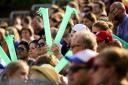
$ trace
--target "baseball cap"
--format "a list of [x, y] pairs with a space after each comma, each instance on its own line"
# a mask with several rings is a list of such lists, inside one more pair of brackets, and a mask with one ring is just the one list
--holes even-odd
[[74, 27], [72, 29], [72, 33], [82, 31], [83, 30], [90, 31], [88, 27], [86, 25], [82, 24], [78, 24], [74, 25]]
[[96, 40], [101, 42], [105, 41], [105, 43], [111, 43], [113, 39], [112, 38], [111, 32], [110, 34], [108, 31], [101, 31], [97, 33], [96, 34]]
[[90, 64], [90, 66], [93, 62], [95, 58], [95, 57], [98, 53], [95, 52], [95, 51], [88, 49], [81, 51], [77, 53], [72, 56], [68, 56], [65, 58], [71, 62], [78, 64]]

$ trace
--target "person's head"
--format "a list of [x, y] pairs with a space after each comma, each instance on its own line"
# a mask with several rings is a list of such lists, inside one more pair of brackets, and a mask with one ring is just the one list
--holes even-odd
[[5, 69], [4, 75], [2, 76], [2, 80], [6, 82], [6, 81], [10, 83], [12, 82], [13, 83], [21, 81], [24, 81], [28, 79], [29, 67], [26, 62], [25, 62], [21, 60], [16, 60], [18, 61], [15, 61], [7, 65], [7, 67]]
[[32, 24], [35, 34], [37, 34], [43, 27], [43, 22], [40, 16], [36, 15], [35, 15], [32, 20]]
[[42, 55], [46, 53], [47, 53], [47, 49], [46, 42], [44, 38], [39, 38], [38, 41], [38, 55]]
[[97, 20], [95, 14], [91, 13], [88, 13], [84, 15], [83, 18], [83, 22], [86, 26], [87, 24], [87, 27], [91, 30], [92, 30], [92, 26]]
[[77, 32], [72, 36], [71, 41], [71, 49], [73, 53], [74, 54], [80, 51], [87, 49], [96, 50], [97, 45], [96, 38], [94, 34], [88, 31], [85, 32], [81, 31], [79, 32]]
[[14, 19], [14, 23], [12, 24], [17, 25], [21, 25], [21, 17], [19, 16], [15, 16]]
[[97, 22], [93, 24], [92, 28], [92, 32], [96, 33], [100, 31], [108, 31], [106, 30], [110, 29], [108, 23], [104, 21], [97, 21]]
[[31, 25], [32, 21], [31, 17], [29, 16], [27, 16], [23, 18], [22, 23], [23, 27], [28, 27], [28, 25]]
[[91, 70], [90, 69], [91, 81], [94, 85], [101, 85], [99, 84], [108, 85], [120, 85], [120, 81], [125, 77], [126, 77], [126, 75], [128, 71], [128, 53], [126, 49], [114, 47], [110, 47], [112, 48], [107, 48], [97, 55], [97, 56], [95, 60]]
[[93, 8], [92, 12], [97, 15], [99, 15], [105, 11], [105, 6], [104, 2], [100, 1], [94, 1], [93, 4]]
[[21, 41], [19, 44], [17, 50], [16, 48], [17, 52], [17, 55], [19, 59], [27, 61], [26, 60], [28, 59], [28, 55], [29, 47], [28, 43], [24, 41]]
[[58, 44], [54, 43], [53, 43], [51, 47], [51, 50], [56, 57], [57, 59], [61, 59], [62, 55], [61, 52], [61, 48]]
[[59, 81], [59, 77], [57, 73], [54, 68], [53, 66], [52, 68], [52, 66], [48, 64], [45, 64], [41, 66], [32, 66], [31, 70], [30, 71], [30, 79], [42, 79], [40, 80], [46, 79], [51, 80], [49, 81], [53, 84], [51, 85], [58, 85]]
[[112, 21], [116, 21], [117, 23], [122, 22], [123, 18], [124, 20], [124, 15], [126, 14], [126, 10], [124, 4], [120, 2], [115, 2], [110, 6], [109, 19]]
[[29, 41], [32, 35], [32, 33], [30, 29], [28, 28], [22, 28], [21, 31], [20, 35], [21, 33], [21, 39], [25, 39], [27, 41], [28, 40]]
[[72, 56], [66, 57], [71, 63], [71, 65], [68, 70], [68, 85], [88, 85], [89, 75], [88, 76], [89, 68], [90, 70], [93, 63], [94, 59], [97, 54], [97, 53], [91, 50], [88, 49], [80, 52], [79, 52]]
[[50, 16], [50, 26], [53, 27], [59, 28], [60, 24], [61, 21], [64, 15], [64, 13], [62, 12], [58, 12]]
[[8, 31], [10, 35], [14, 35], [14, 39], [15, 41], [19, 41], [20, 39], [20, 37], [17, 29], [14, 27], [9, 26], [6, 31]]
[[37, 51], [38, 47], [37, 49], [38, 45], [38, 41], [36, 40], [34, 40], [30, 42], [29, 45], [29, 57], [32, 58], [36, 59], [38, 55], [37, 53], [38, 49]]

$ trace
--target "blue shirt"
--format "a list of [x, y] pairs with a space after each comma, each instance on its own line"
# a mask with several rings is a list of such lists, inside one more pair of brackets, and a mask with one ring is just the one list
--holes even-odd
[[117, 32], [116, 35], [127, 42], [128, 42], [128, 15], [126, 15], [122, 23], [119, 24], [117, 28]]

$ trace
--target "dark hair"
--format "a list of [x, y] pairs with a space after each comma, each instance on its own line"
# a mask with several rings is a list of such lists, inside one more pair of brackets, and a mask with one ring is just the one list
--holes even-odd
[[20, 32], [21, 35], [23, 31], [26, 30], [30, 33], [30, 36], [32, 36], [32, 31], [28, 28], [22, 28]]
[[98, 57], [99, 57], [104, 60], [102, 61], [108, 66], [113, 66], [115, 68], [115, 72], [116, 72], [119, 78], [121, 78], [125, 77], [128, 71], [128, 51], [126, 49], [115, 47], [110, 47], [106, 49], [105, 49], [100, 53]]
[[30, 44], [34, 43], [36, 46], [37, 48], [38, 44], [38, 40], [34, 40], [30, 42], [29, 45], [30, 47]]
[[31, 22], [31, 17], [29, 16], [27, 16], [23, 18], [23, 20], [26, 24], [30, 24]]
[[18, 46], [20, 45], [24, 45], [27, 50], [28, 52], [29, 50], [29, 46], [28, 42], [25, 41], [21, 41]]
[[88, 12], [90, 13], [85, 14], [83, 18], [86, 18], [93, 22], [96, 22], [96, 18], [95, 14]]

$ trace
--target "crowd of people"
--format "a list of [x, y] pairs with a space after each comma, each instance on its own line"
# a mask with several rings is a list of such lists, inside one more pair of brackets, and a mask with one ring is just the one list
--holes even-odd
[[[115, 35], [126, 42], [128, 42], [128, 19], [127, 8], [122, 2], [110, 0], [71, 0], [67, 3], [60, 3], [64, 5], [54, 4], [48, 9], [49, 15], [50, 26], [53, 42], [51, 47], [47, 46], [44, 28], [43, 22], [46, 22], [37, 14], [36, 9], [32, 16], [26, 16], [24, 17], [16, 16], [13, 20], [11, 25], [4, 21], [0, 23], [0, 45], [8, 56], [10, 60], [11, 58], [9, 53], [9, 49], [4, 37], [8, 32], [10, 35], [14, 35], [14, 44], [18, 60], [14, 61], [7, 65], [0, 57], [0, 85], [128, 85], [128, 52], [126, 47], [117, 39], [113, 38], [113, 35]], [[53, 43], [58, 31], [61, 22], [63, 18], [65, 9], [67, 5], [74, 8], [79, 12], [78, 15], [72, 14], [68, 23], [65, 31], [61, 40], [60, 44]], [[57, 73], [54, 67], [56, 66], [63, 57], [70, 62], [70, 63], [63, 68], [61, 72]], [[72, 56], [64, 56], [70, 49], [72, 52]]]

